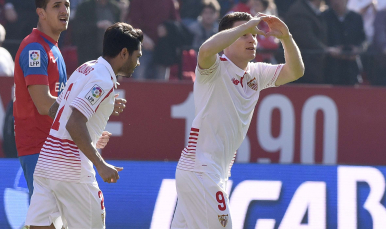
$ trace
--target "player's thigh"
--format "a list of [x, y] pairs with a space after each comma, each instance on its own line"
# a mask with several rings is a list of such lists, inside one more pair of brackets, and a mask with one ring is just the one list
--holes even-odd
[[227, 196], [223, 189], [219, 186], [217, 182], [204, 173], [199, 173], [182, 171], [176, 173], [176, 179], [178, 198], [178, 205], [189, 229], [202, 228], [202, 229], [231, 228], [232, 226], [229, 208], [229, 201]]
[[85, 183], [63, 182], [58, 181], [53, 188], [58, 201], [62, 207], [62, 214], [66, 221], [69, 229], [78, 228], [84, 228], [101, 229], [105, 228], [105, 217], [106, 213], [105, 211], [103, 195], [97, 184], [98, 183]]
[[30, 205], [28, 211], [25, 224], [27, 225], [40, 226], [50, 226], [60, 215], [58, 205], [55, 197], [51, 190], [49, 180], [45, 178], [39, 177], [34, 177], [34, 192], [32, 196]]

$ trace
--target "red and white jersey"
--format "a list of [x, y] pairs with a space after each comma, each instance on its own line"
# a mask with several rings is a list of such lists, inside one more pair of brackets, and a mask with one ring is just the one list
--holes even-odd
[[196, 80], [194, 84], [195, 116], [192, 126], [187, 147], [182, 152], [177, 168], [183, 170], [201, 172], [214, 173], [219, 175], [221, 179], [227, 179], [230, 175], [230, 170], [234, 162], [236, 155], [236, 151], [240, 146], [246, 135], [253, 115], [255, 106], [258, 100], [260, 91], [266, 88], [274, 87], [277, 78], [283, 66], [284, 65], [273, 65], [265, 63], [249, 63], [246, 71], [242, 70], [233, 63], [224, 55], [221, 57], [217, 56], [216, 62], [208, 69], [200, 69], [197, 65], [196, 70]]
[[36, 176], [57, 180], [76, 182], [88, 183], [96, 181], [95, 174], [92, 162], [79, 150], [66, 129], [67, 122], [72, 113], [73, 108], [79, 110], [88, 120], [86, 124], [92, 141], [94, 146], [101, 135], [113, 110], [115, 101], [114, 94], [114, 88], [116, 84], [116, 77], [110, 64], [101, 57], [97, 60], [88, 62], [80, 66], [71, 76], [67, 83], [66, 87], [57, 100], [59, 108], [49, 134], [41, 150], [34, 174]]

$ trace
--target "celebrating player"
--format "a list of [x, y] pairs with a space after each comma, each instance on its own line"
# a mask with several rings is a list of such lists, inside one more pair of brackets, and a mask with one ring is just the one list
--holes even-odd
[[[233, 228], [229, 208], [229, 200], [225, 191], [226, 183], [236, 156], [236, 151], [240, 146], [247, 133], [259, 95], [260, 91], [266, 88], [282, 85], [298, 79], [304, 74], [304, 66], [300, 52], [286, 25], [278, 17], [259, 14], [254, 17], [247, 13], [234, 12], [223, 17], [219, 25], [219, 32], [207, 40], [200, 48], [198, 56], [198, 65], [196, 69], [196, 80], [194, 84], [194, 95], [196, 115], [192, 125], [188, 146], [183, 150], [176, 171], [176, 185], [178, 197], [178, 201], [171, 228], [198, 228], [202, 229]], [[267, 36], [273, 36], [281, 40], [285, 53], [285, 64], [273, 65], [262, 63], [249, 63], [256, 57], [256, 34]], [[270, 32], [266, 34], [256, 28], [261, 21], [266, 22], [270, 28]], [[221, 51], [225, 52], [221, 57], [217, 54]]]
[[119, 178], [118, 172], [123, 169], [106, 163], [96, 149], [96, 143], [114, 109], [114, 89], [117, 85], [116, 74], [130, 77], [135, 68], [139, 63], [139, 58], [142, 54], [141, 45], [143, 38], [142, 31], [124, 23], [116, 23], [106, 30], [103, 43], [103, 55], [97, 60], [91, 61], [82, 65], [73, 73], [61, 95], [56, 100], [59, 105], [59, 109], [47, 138], [40, 153], [34, 175], [34, 190], [27, 216], [26, 225], [31, 225], [31, 229], [42, 228], [54, 228], [51, 219], [57, 215], [62, 216], [64, 227], [73, 228], [105, 228], [105, 212], [103, 195], [98, 186], [95, 176], [94, 165], [102, 179], [109, 183], [115, 183]]

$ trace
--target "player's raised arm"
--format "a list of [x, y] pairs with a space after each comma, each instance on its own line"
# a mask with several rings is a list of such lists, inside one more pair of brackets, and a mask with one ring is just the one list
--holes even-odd
[[304, 64], [301, 55], [300, 51], [293, 38], [286, 24], [275, 16], [270, 16], [263, 14], [258, 14], [264, 16], [262, 20], [264, 20], [268, 25], [271, 31], [267, 33], [267, 36], [273, 36], [279, 39], [283, 45], [285, 57], [285, 63], [276, 81], [276, 86], [282, 85], [296, 80], [303, 76], [304, 72]]
[[246, 34], [256, 34], [265, 35], [265, 33], [257, 28], [258, 24], [263, 20], [265, 16], [260, 17], [254, 17], [249, 21], [243, 24], [233, 28], [221, 31], [210, 38], [203, 43], [199, 49], [198, 60], [199, 67], [202, 69], [207, 69], [211, 67], [215, 63], [217, 54], [229, 46], [234, 42], [240, 37]]

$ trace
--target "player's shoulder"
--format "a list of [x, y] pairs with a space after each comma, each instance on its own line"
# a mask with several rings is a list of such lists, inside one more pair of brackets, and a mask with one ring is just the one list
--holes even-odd
[[19, 49], [18, 56], [19, 56], [27, 58], [40, 58], [46, 56], [47, 56], [47, 52], [43, 45], [35, 40], [25, 40], [21, 43], [20, 47], [20, 51]]

